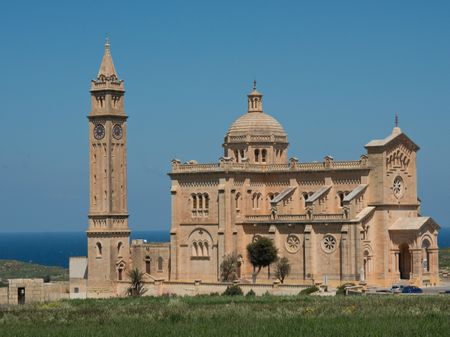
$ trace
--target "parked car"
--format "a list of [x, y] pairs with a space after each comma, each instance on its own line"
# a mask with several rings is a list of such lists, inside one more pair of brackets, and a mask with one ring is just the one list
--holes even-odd
[[402, 289], [401, 293], [423, 293], [423, 290], [421, 288], [414, 286], [406, 286]]
[[391, 288], [391, 292], [394, 293], [401, 293], [403, 288], [405, 287], [402, 285], [393, 285]]

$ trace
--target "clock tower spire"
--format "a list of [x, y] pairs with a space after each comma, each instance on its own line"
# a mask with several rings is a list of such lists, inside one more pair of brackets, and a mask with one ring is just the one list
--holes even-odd
[[104, 54], [97, 77], [91, 83], [91, 111], [88, 117], [89, 121], [90, 187], [89, 226], [87, 233], [88, 241], [88, 292], [94, 292], [101, 296], [108, 296], [113, 284], [125, 278], [130, 256], [129, 245], [130, 231], [128, 225], [126, 151], [126, 125], [127, 117], [124, 110], [124, 96], [125, 92], [123, 81], [119, 80], [112, 58], [109, 40], [106, 39]]

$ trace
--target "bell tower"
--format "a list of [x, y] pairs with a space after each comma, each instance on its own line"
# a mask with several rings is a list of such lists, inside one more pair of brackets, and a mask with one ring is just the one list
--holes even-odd
[[91, 111], [88, 117], [89, 123], [90, 204], [89, 211], [89, 226], [87, 231], [88, 247], [88, 291], [91, 296], [108, 296], [114, 282], [124, 280], [130, 257], [129, 244], [130, 231], [128, 225], [127, 189], [126, 148], [126, 125], [127, 117], [124, 110], [124, 86], [123, 81], [119, 79], [113, 63], [109, 42], [107, 38], [105, 45], [105, 50], [98, 74], [96, 79], [91, 81]]

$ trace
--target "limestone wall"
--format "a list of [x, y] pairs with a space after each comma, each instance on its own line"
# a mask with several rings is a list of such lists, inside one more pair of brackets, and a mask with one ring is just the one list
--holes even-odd
[[[156, 281], [154, 282], [145, 284], [145, 288], [148, 289], [144, 296], [154, 296], [173, 295], [184, 296], [207, 295], [214, 293], [222, 294], [230, 283], [212, 283], [190, 282], [168, 282]], [[252, 289], [258, 296], [267, 293], [274, 295], [296, 295], [303, 289], [310, 287], [310, 285], [283, 285], [276, 283], [271, 284], [239, 284], [245, 295]], [[122, 296], [124, 295], [129, 284], [124, 282], [117, 284], [117, 296]]]
[[44, 302], [44, 286], [43, 279], [9, 279], [9, 291], [8, 300], [9, 304], [18, 304], [18, 300], [19, 298], [18, 293], [19, 289], [24, 288], [25, 295], [24, 296], [25, 298], [24, 303], [29, 304], [27, 303]]
[[0, 305], [3, 305], [8, 304], [8, 288], [4, 287], [3, 287], [1, 288], [0, 289]]
[[51, 301], [56, 301], [64, 299], [69, 299], [69, 282], [65, 281], [66, 282], [60, 282], [44, 283], [44, 288], [43, 286], [44, 294], [44, 301], [48, 302]]

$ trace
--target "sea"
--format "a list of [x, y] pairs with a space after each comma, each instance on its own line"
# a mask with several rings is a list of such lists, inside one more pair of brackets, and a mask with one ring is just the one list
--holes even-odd
[[[60, 232], [38, 233], [0, 233], [0, 259], [11, 259], [51, 266], [59, 266], [68, 268], [69, 261], [69, 257], [74, 256], [86, 256], [87, 252], [87, 241], [85, 232]], [[148, 242], [168, 242], [170, 238], [169, 230], [162, 231], [132, 231], [131, 239], [144, 239]], [[439, 235], [439, 241], [438, 243], [440, 248], [450, 248], [450, 228], [441, 228]]]

